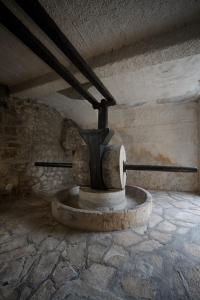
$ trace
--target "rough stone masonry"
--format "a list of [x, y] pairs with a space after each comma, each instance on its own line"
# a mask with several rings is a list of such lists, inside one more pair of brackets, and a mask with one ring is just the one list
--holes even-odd
[[[63, 128], [64, 121], [60, 114], [54, 109], [42, 104], [38, 104], [31, 100], [19, 100], [9, 97], [6, 101], [6, 107], [1, 107], [0, 114], [0, 174], [1, 178], [0, 187], [1, 192], [5, 193], [16, 190], [26, 192], [48, 191], [49, 193], [69, 184], [71, 179], [70, 170], [66, 169], [52, 168], [38, 168], [34, 166], [34, 162], [38, 160], [47, 161], [66, 161], [70, 155], [70, 151], [65, 152], [63, 146], [66, 132]], [[61, 144], [61, 132], [63, 142]], [[68, 141], [70, 137], [68, 133]], [[72, 144], [69, 140], [69, 145]]]

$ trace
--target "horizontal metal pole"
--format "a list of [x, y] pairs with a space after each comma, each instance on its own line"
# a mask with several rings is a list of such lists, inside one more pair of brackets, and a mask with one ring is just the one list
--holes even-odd
[[72, 163], [66, 163], [50, 162], [35, 162], [34, 166], [35, 164], [35, 166], [44, 167], [51, 167], [66, 168], [72, 168]]
[[17, 17], [0, 1], [0, 22], [10, 31], [16, 36], [29, 48], [48, 65], [58, 74], [69, 84], [81, 95], [87, 100], [91, 103], [94, 109], [98, 109], [100, 107], [100, 103], [86, 90], [82, 87], [79, 81], [65, 68], [47, 48], [40, 42], [40, 40], [35, 37]]
[[[136, 165], [124, 164], [124, 170], [128, 170], [147, 171], [151, 171], [170, 172], [190, 172], [194, 173], [198, 171], [199, 170], [195, 167], [188, 167], [170, 166], [165, 166], [147, 165]], [[35, 162], [35, 166], [48, 167], [55, 167], [68, 168], [72, 168], [72, 163], [45, 162]]]
[[48, 14], [41, 4], [36, 0], [15, 0], [18, 4], [29, 16], [48, 36], [57, 46], [71, 61], [81, 72], [96, 88], [103, 96], [107, 101], [107, 105], [112, 105], [116, 104], [116, 101], [104, 85], [100, 80], [95, 73], [83, 58], [76, 49], [59, 28], [52, 18]]
[[189, 172], [194, 173], [198, 171], [199, 170], [195, 167], [188, 167], [170, 166], [165, 166], [147, 165], [136, 165], [124, 164], [124, 170], [129, 170], [146, 171], [151, 171], [168, 172]]

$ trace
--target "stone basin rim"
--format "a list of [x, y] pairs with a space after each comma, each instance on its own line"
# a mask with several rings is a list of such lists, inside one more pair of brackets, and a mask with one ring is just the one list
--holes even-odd
[[[90, 232], [107, 232], [116, 231], [139, 227], [147, 224], [149, 220], [152, 210], [152, 197], [150, 193], [143, 189], [139, 187], [134, 186], [127, 186], [126, 189], [127, 193], [129, 190], [129, 205], [121, 210], [111, 210], [107, 211], [91, 210], [84, 209], [74, 206], [78, 204], [78, 194], [79, 188], [77, 185], [76, 187], [58, 192], [55, 196], [55, 199], [53, 200], [51, 205], [53, 217], [60, 223], [72, 229]], [[66, 192], [71, 193], [71, 199], [69, 194], [68, 199], [69, 203], [65, 204], [61, 202], [66, 200], [67, 195]], [[139, 204], [131, 207], [131, 203], [135, 205], [135, 201]]]
[[77, 213], [84, 213], [84, 212], [88, 214], [98, 214], [100, 215], [105, 214], [103, 215], [110, 214], [120, 214], [123, 212], [133, 212], [150, 204], [151, 206], [152, 202], [152, 195], [146, 190], [140, 187], [136, 186], [126, 186], [126, 187], [135, 189], [144, 193], [145, 196], [146, 194], [146, 198], [143, 203], [137, 205], [136, 207], [128, 209], [124, 209], [113, 211], [112, 210], [108, 211], [90, 210], [79, 208], [75, 208], [69, 205], [63, 203], [62, 200], [58, 199], [58, 194], [59, 194], [66, 191], [66, 192], [71, 190], [72, 189], [77, 187], [78, 186], [74, 186], [74, 187], [66, 189], [64, 189], [56, 193], [54, 197], [56, 198], [52, 200], [52, 206], [54, 202], [58, 203], [59, 201], [59, 206], [66, 210], [67, 209], [70, 211]]

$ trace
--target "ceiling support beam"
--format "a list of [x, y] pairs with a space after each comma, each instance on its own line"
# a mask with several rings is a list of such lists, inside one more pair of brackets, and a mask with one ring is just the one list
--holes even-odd
[[68, 83], [81, 95], [87, 100], [91, 103], [94, 109], [98, 109], [101, 105], [88, 91], [83, 88], [78, 80], [66, 69], [48, 49], [35, 37], [17, 17], [0, 1], [0, 22], [10, 31], [16, 36], [29, 48], [48, 65]]
[[106, 106], [115, 105], [116, 101], [95, 73], [82, 57], [76, 49], [72, 44], [62, 32], [57, 25], [37, 0], [16, 0], [17, 3], [29, 16], [47, 35], [57, 46], [71, 61], [80, 71], [90, 82], [102, 95], [107, 101]]

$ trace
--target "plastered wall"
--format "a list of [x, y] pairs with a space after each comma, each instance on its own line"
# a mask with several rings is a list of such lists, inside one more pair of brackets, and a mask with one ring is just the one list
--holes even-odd
[[[136, 107], [125, 106], [113, 108], [110, 113], [110, 126], [115, 129], [115, 135], [112, 140], [112, 143], [123, 143], [126, 148], [129, 163], [138, 164], [172, 165], [183, 166], [199, 166], [199, 105], [197, 101], [188, 103], [169, 103], [161, 104], [143, 105]], [[199, 191], [198, 173], [192, 174], [184, 173], [151, 172], [137, 171], [128, 171], [128, 184], [138, 185], [145, 188], [150, 189], [185, 191]]]

